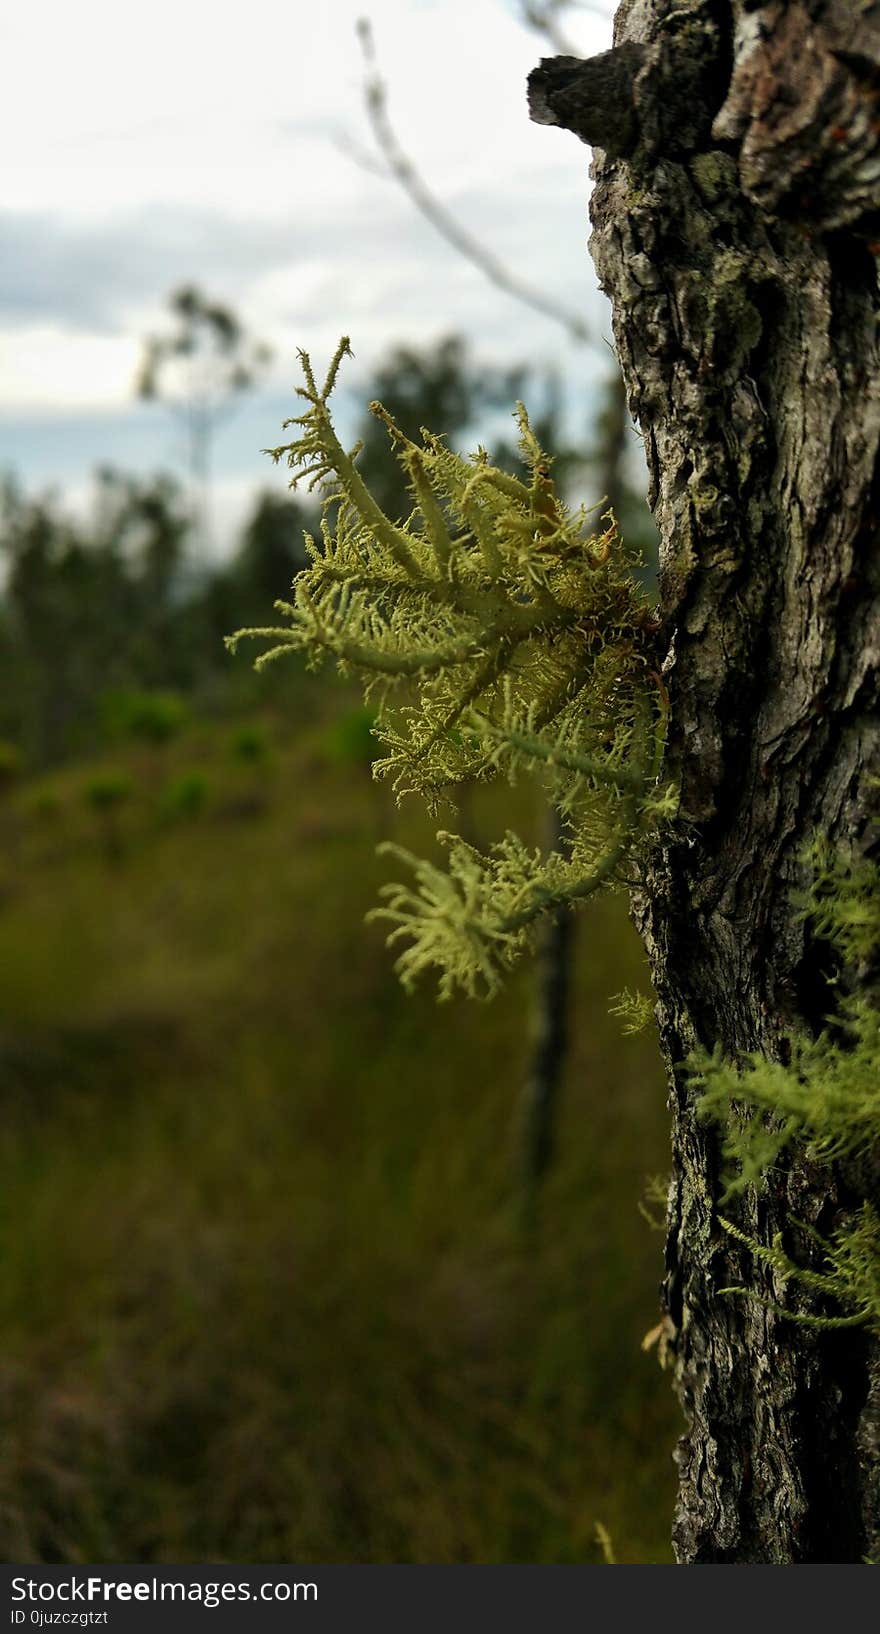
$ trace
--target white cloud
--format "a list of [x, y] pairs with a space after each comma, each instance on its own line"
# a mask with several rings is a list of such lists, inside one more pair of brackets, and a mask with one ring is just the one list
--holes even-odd
[[0, 331], [0, 403], [27, 411], [37, 409], [62, 411], [95, 409], [130, 399], [139, 350], [137, 339], [130, 335], [84, 333], [55, 324], [44, 324], [12, 331]]
[[[0, 23], [0, 50], [6, 71], [0, 116], [0, 396], [3, 417], [97, 411], [127, 413], [141, 337], [159, 322], [169, 289], [190, 280], [235, 306], [255, 333], [276, 347], [275, 382], [286, 390], [296, 380], [295, 346], [304, 345], [321, 358], [347, 330], [357, 353], [352, 386], [393, 341], [428, 342], [456, 328], [475, 337], [481, 354], [498, 363], [533, 358], [571, 366], [571, 345], [563, 330], [499, 293], [437, 237], [396, 186], [362, 170], [336, 143], [341, 131], [369, 150], [372, 141], [362, 102], [362, 67], [353, 24], [362, 10], [370, 14], [398, 137], [433, 189], [519, 276], [605, 324], [585, 246], [588, 151], [567, 134], [530, 125], [525, 104], [525, 74], [551, 47], [516, 22], [516, 7], [495, 0], [252, 0], [247, 8], [202, 0], [156, 0], [140, 10], [103, 0], [81, 0], [76, 7], [6, 8]], [[609, 45], [611, 24], [575, 8], [571, 23], [585, 52]], [[595, 359], [579, 354], [579, 374], [591, 370]]]
[[[325, 133], [342, 127], [367, 139], [361, 100], [361, 61], [353, 24], [364, 10], [373, 22], [394, 119], [415, 160], [427, 166], [443, 191], [466, 180], [494, 191], [543, 145], [549, 158], [556, 133], [537, 133], [525, 114], [525, 75], [547, 45], [518, 23], [499, 0], [444, 0], [444, 5], [408, 0], [336, 0], [319, 8], [308, 0], [252, 0], [247, 9], [211, 0], [154, 0], [145, 8], [120, 7], [114, 0], [81, 0], [76, 7], [19, 7], [0, 37], [7, 70], [0, 116], [0, 151], [17, 157], [3, 165], [3, 195], [13, 207], [56, 208], [63, 212], [100, 212], [157, 198], [246, 205], [248, 211], [278, 212], [324, 193], [329, 164], [293, 163], [284, 127]], [[585, 48], [600, 49], [608, 43], [609, 26], [585, 12], [580, 26]]]

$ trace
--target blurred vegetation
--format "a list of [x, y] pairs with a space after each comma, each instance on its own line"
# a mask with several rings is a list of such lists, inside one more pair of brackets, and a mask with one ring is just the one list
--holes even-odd
[[131, 735], [158, 744], [175, 735], [189, 710], [211, 714], [236, 712], [289, 691], [282, 680], [265, 682], [230, 663], [221, 643], [244, 605], [252, 615], [265, 611], [267, 592], [283, 595], [303, 560], [302, 527], [315, 525], [314, 513], [284, 495], [261, 495], [233, 559], [219, 568], [200, 567], [193, 555], [189, 517], [182, 494], [171, 478], [133, 479], [107, 469], [99, 474], [91, 520], [75, 522], [65, 515], [52, 496], [25, 497], [10, 478], [0, 490], [0, 570], [3, 574], [0, 626], [0, 740], [16, 748], [25, 766], [32, 770], [99, 751], [108, 740]]
[[[659, 1247], [637, 1212], [646, 1176], [665, 1167], [668, 1141], [662, 1075], [651, 1036], [624, 1038], [607, 1008], [611, 994], [644, 984], [640, 948], [619, 901], [605, 900], [584, 923], [574, 980], [574, 1035], [560, 1105], [556, 1159], [527, 1228], [518, 1205], [519, 1090], [528, 1053], [528, 970], [490, 1007], [403, 996], [377, 933], [361, 923], [381, 881], [368, 718], [345, 683], [286, 665], [260, 679], [225, 654], [221, 636], [284, 593], [301, 560], [306, 508], [275, 492], [260, 499], [233, 559], [208, 573], [191, 560], [186, 506], [173, 483], [104, 473], [92, 525], [71, 523], [52, 498], [27, 498], [7, 483], [0, 532], [6, 570], [0, 610], [0, 1235], [0, 1545], [4, 1558], [26, 1561], [598, 1561], [597, 1521], [611, 1534], [618, 1560], [667, 1560], [677, 1417], [665, 1377], [639, 1343], [656, 1318]], [[526, 790], [477, 790], [467, 821], [491, 831], [510, 823], [537, 839], [543, 818]], [[429, 825], [409, 804], [393, 817], [400, 843], [431, 851]]]
[[187, 441], [193, 515], [203, 545], [211, 546], [212, 445], [218, 427], [234, 409], [242, 394], [251, 389], [272, 360], [271, 349], [248, 334], [233, 309], [205, 295], [197, 285], [186, 284], [171, 292], [169, 299], [169, 326], [164, 333], [146, 338], [134, 388], [141, 399], [162, 402], [175, 416]]
[[[406, 1000], [363, 917], [378, 884], [369, 789], [357, 767], [325, 755], [326, 725], [313, 725], [287, 747], [283, 722], [263, 721], [277, 763], [268, 806], [252, 820], [229, 814], [241, 774], [217, 728], [197, 726], [169, 752], [171, 789], [203, 765], [215, 798], [172, 826], [142, 791], [124, 801], [125, 853], [113, 867], [94, 840], [73, 769], [52, 778], [65, 823], [45, 828], [17, 796], [1, 817], [21, 856], [0, 916], [0, 1009], [2, 1013], [2, 1386], [5, 1426], [0, 1475], [3, 1556], [20, 1560], [572, 1560], [596, 1558], [594, 1524], [604, 1522], [622, 1560], [667, 1559], [675, 1414], [666, 1379], [638, 1343], [655, 1318], [659, 1252], [637, 1211], [645, 1175], [662, 1167], [667, 1151], [662, 1077], [650, 1039], [620, 1040], [607, 995], [640, 978], [641, 955], [620, 903], [604, 902], [586, 928], [575, 983], [577, 1026], [560, 1116], [559, 1153], [531, 1233], [523, 1233], [515, 1206], [516, 1097], [527, 1046], [527, 971], [494, 1006], [438, 1009], [428, 996]], [[428, 844], [423, 827], [410, 812], [401, 817], [406, 843]], [[143, 791], [133, 746], [130, 785]]]

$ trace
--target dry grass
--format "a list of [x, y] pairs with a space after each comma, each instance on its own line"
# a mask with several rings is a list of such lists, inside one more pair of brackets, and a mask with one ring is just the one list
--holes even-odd
[[[0, 914], [2, 1254], [0, 1521], [3, 1558], [25, 1561], [597, 1561], [596, 1521], [609, 1528], [619, 1560], [667, 1560], [675, 1416], [666, 1381], [638, 1343], [655, 1318], [659, 1247], [636, 1211], [645, 1175], [666, 1166], [663, 1081], [651, 1039], [620, 1039], [607, 997], [641, 978], [641, 957], [620, 902], [603, 902], [581, 922], [576, 1031], [561, 1116], [560, 1154], [532, 1229], [522, 1229], [515, 1191], [517, 1100], [527, 1050], [528, 971], [492, 1006], [436, 1006], [429, 992], [407, 1001], [394, 980], [378, 933], [361, 923], [382, 875], [372, 847], [386, 816], [361, 769], [328, 756], [320, 722], [290, 741], [271, 720], [272, 754], [252, 765], [229, 753], [227, 728], [200, 725], [163, 753], [116, 756], [135, 785], [110, 838], [82, 794], [83, 770], [54, 778], [49, 799], [27, 788], [5, 810], [8, 868]], [[208, 790], [196, 811], [170, 811], [162, 790], [194, 770]], [[511, 822], [508, 793], [480, 797], [471, 820], [479, 826]], [[425, 825], [405, 814], [395, 837], [422, 848]]]

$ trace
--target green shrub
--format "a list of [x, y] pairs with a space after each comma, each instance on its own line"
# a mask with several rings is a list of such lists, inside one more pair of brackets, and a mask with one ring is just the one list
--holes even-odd
[[185, 702], [176, 694], [168, 691], [147, 691], [131, 690], [110, 694], [105, 699], [105, 718], [112, 734], [127, 736], [155, 745], [165, 744], [178, 735], [186, 723], [188, 712]]
[[260, 726], [251, 724], [240, 727], [233, 735], [230, 745], [231, 753], [234, 759], [244, 764], [258, 764], [264, 762], [268, 755], [268, 741], [266, 733]]
[[171, 818], [193, 818], [201, 814], [207, 803], [211, 786], [205, 774], [197, 770], [191, 770], [178, 776], [167, 786], [162, 799], [162, 811], [165, 816]]
[[96, 812], [107, 813], [116, 811], [131, 798], [134, 790], [133, 781], [126, 771], [110, 769], [93, 775], [82, 788], [84, 801]]

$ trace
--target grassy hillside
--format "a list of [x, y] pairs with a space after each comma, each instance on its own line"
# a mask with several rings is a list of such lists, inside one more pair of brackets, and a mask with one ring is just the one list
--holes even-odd
[[[388, 867], [372, 854], [380, 830], [422, 849], [430, 828], [411, 812], [396, 817], [326, 725], [266, 719], [247, 737], [226, 724], [195, 725], [169, 745], [121, 749], [106, 765], [75, 768], [5, 795], [0, 883], [0, 1162], [2, 1166], [0, 1539], [3, 1557], [23, 1561], [569, 1561], [597, 1559], [595, 1521], [605, 1523], [623, 1560], [667, 1560], [677, 1420], [666, 1379], [639, 1341], [655, 1320], [660, 1245], [636, 1210], [646, 1176], [667, 1166], [665, 1093], [652, 1039], [621, 1039], [607, 997], [645, 978], [622, 901], [605, 901], [581, 920], [575, 1040], [561, 1112], [560, 1153], [533, 1224], [523, 1226], [516, 1181], [517, 1103], [528, 1048], [529, 971], [494, 1006], [436, 1005], [430, 990], [408, 1001], [393, 976], [380, 931], [361, 922]], [[482, 799], [468, 819], [484, 837], [511, 819], [507, 792]]]

